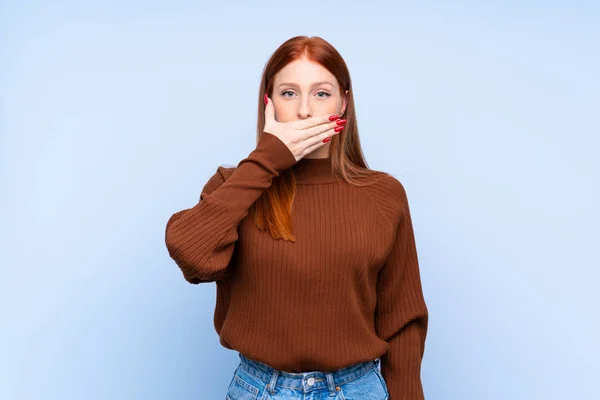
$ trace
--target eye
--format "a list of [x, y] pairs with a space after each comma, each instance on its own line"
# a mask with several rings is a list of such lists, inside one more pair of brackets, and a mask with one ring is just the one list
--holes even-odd
[[319, 96], [317, 97], [323, 98], [327, 98], [331, 96], [332, 95], [324, 91], [321, 91], [317, 93], [317, 95], [322, 94], [325, 96]]
[[295, 94], [293, 92], [289, 90], [286, 90], [281, 92], [282, 97], [287, 98], [285, 97], [289, 98], [289, 96], [286, 96], [286, 92], [287, 93]]

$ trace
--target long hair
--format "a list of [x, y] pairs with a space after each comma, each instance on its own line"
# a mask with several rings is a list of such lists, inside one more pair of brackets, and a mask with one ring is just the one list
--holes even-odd
[[[266, 92], [272, 99], [273, 80], [276, 74], [290, 62], [303, 58], [318, 63], [335, 76], [339, 85], [341, 96], [347, 95], [347, 107], [341, 116], [347, 120], [343, 130], [331, 138], [330, 154], [333, 173], [350, 184], [358, 185], [361, 180], [372, 175], [374, 171], [368, 169], [360, 144], [350, 74], [344, 59], [332, 45], [320, 37], [297, 36], [287, 40], [277, 48], [265, 65], [262, 76], [258, 96], [257, 143], [262, 133], [265, 123], [265, 106], [263, 97]], [[283, 171], [273, 181], [271, 185], [250, 208], [249, 213], [257, 227], [263, 231], [267, 229], [273, 238], [295, 241], [292, 224], [291, 212], [296, 186], [295, 177], [291, 168]]]

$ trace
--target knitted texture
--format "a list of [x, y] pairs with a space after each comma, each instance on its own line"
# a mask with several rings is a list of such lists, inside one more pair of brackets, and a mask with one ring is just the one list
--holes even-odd
[[[179, 267], [185, 279], [192, 284], [215, 282], [217, 286], [214, 326], [224, 347], [238, 351], [249, 358], [288, 372], [329, 371], [381, 357], [381, 369], [392, 400], [424, 400], [420, 375], [428, 324], [428, 312], [422, 290], [413, 226], [407, 196], [403, 185], [393, 176], [380, 172], [371, 185], [355, 187], [333, 176], [329, 159], [303, 158], [297, 162], [285, 144], [275, 135], [263, 133], [255, 149], [234, 168], [219, 167], [205, 185], [196, 206], [174, 213], [167, 222], [165, 240], [169, 254]], [[296, 242], [272, 239], [269, 232], [260, 232], [248, 216], [250, 207], [272, 183], [273, 179], [285, 168], [292, 168], [298, 180], [291, 214]]]

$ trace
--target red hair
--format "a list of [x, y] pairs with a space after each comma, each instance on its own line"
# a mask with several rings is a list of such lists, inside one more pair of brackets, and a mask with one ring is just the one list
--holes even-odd
[[[272, 99], [273, 80], [276, 74], [290, 62], [303, 58], [318, 63], [335, 76], [339, 85], [341, 96], [347, 96], [347, 106], [341, 117], [347, 120], [342, 131], [331, 138], [330, 155], [333, 172], [346, 182], [357, 185], [360, 178], [371, 176], [374, 172], [368, 169], [360, 144], [350, 74], [344, 59], [332, 45], [320, 37], [296, 36], [284, 42], [272, 55], [264, 67], [258, 97], [257, 143], [263, 130], [265, 122], [265, 106], [263, 97], [266, 92]], [[273, 238], [295, 241], [295, 236], [292, 231], [291, 208], [295, 192], [295, 178], [290, 168], [281, 172], [279, 176], [273, 179], [272, 184], [250, 208], [249, 213], [260, 230], [268, 230]]]

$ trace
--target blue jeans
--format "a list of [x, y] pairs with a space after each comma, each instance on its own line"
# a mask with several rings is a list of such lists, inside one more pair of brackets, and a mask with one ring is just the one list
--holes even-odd
[[252, 360], [239, 353], [240, 362], [229, 385], [225, 400], [361, 400], [387, 400], [389, 395], [386, 383], [379, 369], [380, 358], [364, 362], [329, 372], [313, 371], [297, 373], [292, 373], [275, 369], [266, 364]]

